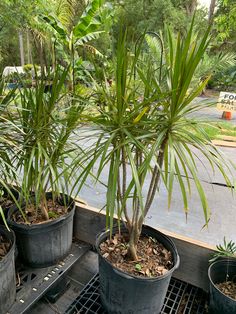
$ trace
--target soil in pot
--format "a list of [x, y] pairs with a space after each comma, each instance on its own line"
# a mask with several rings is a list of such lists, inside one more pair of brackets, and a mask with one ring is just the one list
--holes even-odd
[[[50, 219], [46, 220], [41, 211], [40, 208], [37, 210], [35, 205], [33, 204], [29, 204], [25, 210], [25, 214], [29, 224], [36, 224], [51, 221], [56, 219], [64, 215], [69, 211], [70, 211], [70, 208], [66, 206], [60, 204], [60, 202], [56, 201], [53, 202], [52, 199], [48, 199], [47, 202], [47, 210], [49, 218]], [[26, 224], [25, 223], [25, 221], [20, 212], [16, 213], [12, 215], [12, 220], [18, 223]]]
[[115, 234], [112, 239], [108, 239], [100, 244], [100, 249], [101, 255], [105, 258], [115, 267], [125, 272], [135, 276], [142, 277], [157, 277], [164, 274], [173, 267], [173, 258], [171, 252], [169, 251], [160, 243], [154, 238], [150, 237], [144, 235], [140, 237], [138, 244], [137, 251], [138, 257], [138, 261], [131, 261], [127, 255], [128, 235], [122, 234], [123, 235]]
[[0, 199], [0, 206], [5, 209], [6, 208], [10, 208], [14, 203], [12, 199], [2, 196]]
[[236, 282], [231, 281], [227, 281], [222, 283], [216, 284], [216, 286], [222, 293], [231, 298], [235, 300], [236, 300]]

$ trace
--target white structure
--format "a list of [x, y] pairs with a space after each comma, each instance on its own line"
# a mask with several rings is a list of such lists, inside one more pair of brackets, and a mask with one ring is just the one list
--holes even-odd
[[13, 73], [19, 73], [17, 74], [25, 73], [23, 67], [21, 66], [9, 66], [5, 67], [2, 75], [4, 76], [2, 77], [6, 77]]

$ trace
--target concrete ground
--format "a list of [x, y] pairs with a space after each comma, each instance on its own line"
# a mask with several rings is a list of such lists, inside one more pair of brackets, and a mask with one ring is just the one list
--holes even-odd
[[[197, 160], [199, 177], [201, 181], [208, 200], [209, 206], [211, 210], [211, 218], [207, 227], [203, 228], [205, 222], [200, 200], [196, 188], [193, 186], [189, 204], [189, 212], [187, 222], [183, 207], [180, 189], [177, 182], [174, 185], [171, 208], [167, 210], [167, 192], [164, 186], [161, 185], [159, 195], [155, 199], [146, 219], [146, 223], [152, 226], [161, 228], [205, 242], [214, 245], [222, 242], [224, 237], [228, 240], [232, 240], [236, 241], [236, 199], [231, 190], [224, 185], [224, 179], [218, 170], [213, 173], [203, 156], [198, 156], [200, 160]], [[98, 183], [94, 188], [92, 180], [81, 189], [80, 197], [88, 202], [89, 205], [96, 207], [100, 209], [105, 206], [106, 188]], [[221, 112], [217, 111], [215, 107], [202, 109], [196, 116], [201, 119], [218, 121], [222, 121], [221, 116]], [[236, 164], [236, 152], [235, 148], [220, 147], [221, 150], [225, 156]], [[106, 170], [102, 175], [101, 179], [105, 182], [107, 178]], [[198, 98], [197, 101], [200, 103], [210, 101], [207, 99]], [[236, 125], [236, 112], [230, 122]], [[236, 181], [236, 171], [231, 166], [232, 174]]]
[[[230, 189], [221, 184], [225, 182], [222, 177], [217, 171], [215, 175], [209, 173], [207, 176], [204, 168], [199, 168], [199, 175], [206, 195], [208, 200], [209, 207], [211, 211], [211, 218], [209, 222], [208, 228], [202, 228], [205, 224], [203, 212], [196, 188], [192, 187], [192, 192], [189, 203], [189, 211], [187, 219], [183, 208], [181, 193], [178, 183], [174, 184], [171, 207], [168, 211], [167, 204], [167, 191], [162, 184], [160, 188], [160, 192], [155, 198], [152, 206], [146, 218], [146, 223], [154, 227], [161, 228], [205, 242], [214, 245], [222, 242], [224, 236], [229, 240], [231, 239], [236, 241], [236, 200]], [[106, 190], [104, 186], [100, 185], [93, 186], [92, 184], [84, 186], [80, 194], [81, 198], [86, 200], [89, 205], [96, 207], [100, 209], [105, 205]], [[226, 154], [231, 155], [235, 149], [224, 149]], [[213, 184], [210, 182], [219, 183], [219, 185]], [[236, 153], [234, 159], [236, 163]]]
[[[194, 114], [195, 117], [206, 120], [211, 121], [221, 122], [226, 121], [231, 123], [234, 125], [236, 125], [236, 112], [232, 113], [232, 118], [233, 119], [229, 120], [222, 119], [222, 115], [223, 111], [221, 111], [216, 108], [217, 98], [197, 97], [194, 101], [195, 103], [199, 103], [203, 108]], [[209, 105], [210, 103], [210, 106], [207, 106]]]

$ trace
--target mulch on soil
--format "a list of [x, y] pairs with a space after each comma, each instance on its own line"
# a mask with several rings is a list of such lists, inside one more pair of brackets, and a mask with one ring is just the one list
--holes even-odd
[[3, 209], [7, 209], [11, 207], [14, 203], [12, 200], [7, 198], [1, 197], [0, 202], [0, 204]]
[[0, 206], [1, 206], [3, 210], [7, 210], [8, 209], [15, 204], [14, 203], [14, 202], [11, 196], [12, 195], [10, 195], [6, 192], [5, 192], [1, 189], [1, 185], [0, 187]]
[[[29, 223], [32, 224], [37, 224], [54, 220], [62, 216], [68, 212], [68, 207], [66, 207], [62, 205], [57, 202], [53, 202], [52, 200], [48, 200], [47, 203], [47, 210], [49, 214], [50, 219], [46, 221], [44, 217], [41, 212], [40, 208], [36, 211], [36, 206], [33, 204], [29, 204], [25, 210], [25, 214]], [[25, 220], [19, 212], [15, 213], [12, 218], [15, 222], [25, 224]]]
[[157, 277], [164, 274], [173, 267], [173, 258], [171, 253], [160, 243], [155, 239], [151, 237], [145, 236], [141, 236], [138, 245], [137, 249], [138, 261], [133, 261], [128, 259], [127, 253], [128, 249], [128, 235], [121, 234], [123, 235], [116, 234], [112, 239], [108, 239], [104, 242], [100, 244], [100, 249], [102, 256], [108, 260], [113, 266], [129, 274], [141, 277]]
[[227, 281], [222, 283], [216, 284], [216, 285], [219, 290], [224, 294], [229, 297], [235, 300], [236, 300], [236, 283], [232, 281]]
[[6, 239], [3, 235], [0, 235], [0, 260], [7, 254], [10, 249], [11, 245], [10, 241]]

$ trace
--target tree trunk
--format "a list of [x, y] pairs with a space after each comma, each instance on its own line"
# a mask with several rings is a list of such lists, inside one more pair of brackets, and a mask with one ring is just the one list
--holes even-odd
[[197, 0], [188, 0], [187, 2], [186, 0], [185, 7], [186, 11], [188, 16], [192, 16], [195, 11], [197, 7]]
[[32, 55], [30, 41], [29, 32], [27, 29], [27, 60], [28, 64], [32, 64], [33, 63], [32, 59]]
[[39, 43], [39, 55], [40, 61], [41, 73], [41, 77], [44, 77], [45, 75], [45, 70], [44, 72], [45, 68], [44, 60], [43, 49], [43, 45], [41, 41]]
[[56, 43], [55, 42], [51, 40], [51, 50], [52, 66], [52, 70], [55, 70], [56, 68], [56, 46], [55, 48]]
[[20, 52], [21, 66], [24, 66], [25, 65], [24, 54], [24, 49], [23, 40], [23, 36], [21, 31], [20, 30], [18, 34], [19, 40], [19, 46]]
[[216, 6], [216, 0], [211, 0], [210, 7], [209, 5], [208, 19], [208, 23], [211, 24], [213, 20], [215, 8]]

